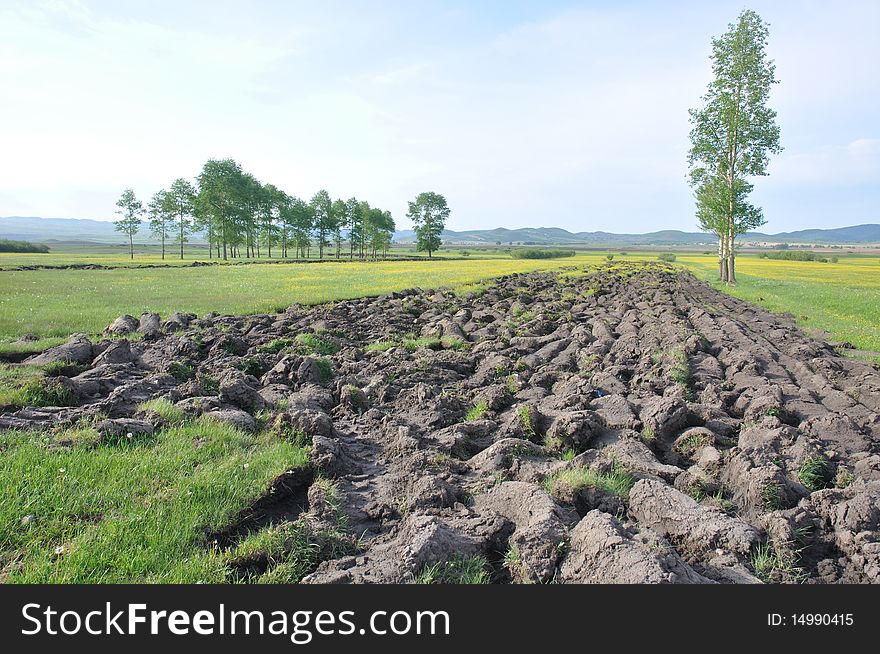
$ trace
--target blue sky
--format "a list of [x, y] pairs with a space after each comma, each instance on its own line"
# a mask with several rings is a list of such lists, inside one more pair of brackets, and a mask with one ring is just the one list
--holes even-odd
[[[740, 2], [243, 2], [0, 1], [0, 214], [112, 219], [115, 199], [129, 185], [145, 199], [178, 176], [194, 177], [208, 157], [234, 157], [259, 178], [306, 198], [322, 187], [339, 197], [356, 196], [391, 211], [405, 228], [406, 201], [424, 189], [444, 193], [451, 207], [450, 229], [559, 225], [573, 231], [639, 232], [665, 228], [695, 230], [691, 192], [686, 183], [687, 109], [696, 105], [710, 78], [710, 43], [745, 6]], [[757, 179], [753, 200], [765, 208], [768, 232], [880, 222], [880, 38], [880, 2], [750, 2], [770, 24], [770, 50], [781, 83], [773, 89], [772, 103], [779, 113], [784, 152], [772, 160], [769, 177]]]

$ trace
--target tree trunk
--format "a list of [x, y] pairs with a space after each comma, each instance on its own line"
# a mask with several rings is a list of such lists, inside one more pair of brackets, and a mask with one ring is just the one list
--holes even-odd
[[131, 232], [129, 232], [130, 242], [130, 259], [133, 260], [133, 237]]
[[721, 234], [720, 233], [718, 243], [719, 281], [724, 281], [725, 257], [724, 247], [725, 241], [725, 235]]
[[732, 232], [729, 234], [728, 249], [728, 284], [736, 284], [735, 265], [735, 253], [734, 246], [735, 236]]

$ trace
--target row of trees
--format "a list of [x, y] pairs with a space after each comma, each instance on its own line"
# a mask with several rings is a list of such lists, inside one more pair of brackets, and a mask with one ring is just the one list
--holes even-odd
[[[180, 258], [184, 258], [184, 247], [194, 233], [202, 232], [208, 240], [209, 256], [220, 258], [273, 256], [307, 258], [316, 250], [320, 259], [329, 251], [336, 258], [358, 258], [386, 256], [396, 226], [390, 212], [381, 210], [353, 197], [346, 200], [332, 199], [326, 190], [319, 190], [308, 202], [288, 194], [272, 184], [263, 184], [231, 158], [206, 162], [194, 185], [184, 178], [176, 179], [167, 190], [161, 190], [152, 197], [145, 208], [132, 189], [125, 189], [117, 203], [119, 218], [115, 223], [116, 230], [128, 236], [130, 255], [133, 259], [133, 240], [143, 224], [144, 215], [148, 216], [150, 231], [161, 243], [163, 260], [167, 241], [178, 244]], [[440, 246], [431, 240], [429, 253]], [[435, 230], [436, 222], [431, 211], [431, 230]]]
[[749, 202], [748, 197], [754, 187], [748, 178], [766, 175], [769, 155], [780, 152], [780, 131], [775, 121], [776, 112], [767, 105], [771, 86], [776, 83], [774, 63], [766, 58], [768, 27], [756, 12], [747, 10], [740, 14], [736, 23], [730, 25], [727, 32], [712, 42], [712, 62], [715, 79], [711, 82], [699, 108], [690, 111], [691, 129], [691, 148], [689, 154], [690, 182], [695, 190], [698, 220], [701, 228], [718, 236], [719, 248], [719, 278], [726, 283], [735, 283], [735, 237], [764, 224], [763, 211]]

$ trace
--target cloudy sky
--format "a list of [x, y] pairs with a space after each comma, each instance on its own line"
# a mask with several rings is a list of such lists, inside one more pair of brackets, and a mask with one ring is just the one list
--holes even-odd
[[[710, 43], [743, 8], [742, 0], [713, 2], [412, 1], [308, 2], [0, 0], [0, 215], [112, 219], [116, 197], [128, 185], [145, 199], [178, 176], [194, 177], [208, 157], [232, 157], [261, 179], [306, 199], [321, 187], [340, 197], [356, 196], [393, 212], [400, 227], [406, 227], [406, 201], [424, 189], [444, 193], [452, 209], [450, 229], [557, 225], [575, 231], [641, 232], [664, 228], [695, 229], [692, 196], [685, 179], [689, 107], [696, 105], [710, 77]], [[749, 4], [771, 24], [770, 51], [781, 83], [772, 92], [785, 150], [771, 164], [769, 177], [757, 179], [754, 200], [765, 208], [768, 232], [880, 222], [880, 38], [880, 2], [753, 1]]]

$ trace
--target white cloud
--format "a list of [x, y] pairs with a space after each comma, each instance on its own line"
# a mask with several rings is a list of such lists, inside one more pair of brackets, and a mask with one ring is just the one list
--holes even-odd
[[[128, 185], [145, 197], [178, 176], [193, 176], [207, 157], [235, 157], [259, 177], [306, 198], [323, 186], [338, 196], [357, 195], [392, 210], [401, 225], [409, 197], [428, 188], [447, 194], [457, 228], [553, 224], [573, 229], [641, 231], [663, 227], [694, 228], [692, 198], [684, 179], [689, 107], [696, 105], [710, 76], [709, 43], [741, 9], [737, 4], [649, 6], [640, 4], [544, 11], [536, 20], [493, 30], [485, 7], [467, 4], [438, 10], [436, 33], [430, 17], [408, 5], [370, 9], [282, 4], [258, 10], [221, 9], [184, 7], [197, 16], [187, 21], [173, 6], [127, 14], [89, 3], [58, 1], [0, 7], [0, 101], [5, 119], [0, 126], [0, 213], [111, 218], [113, 198]], [[798, 198], [798, 190], [877, 182], [876, 108], [880, 95], [872, 65], [880, 56], [873, 27], [880, 12], [869, 3], [835, 7], [758, 1], [758, 9], [771, 21], [771, 49], [782, 83], [773, 91], [786, 151], [772, 161], [771, 175], [756, 182], [763, 196]], [[783, 206], [795, 216], [811, 209], [790, 202]], [[768, 210], [772, 225], [780, 218]]]

